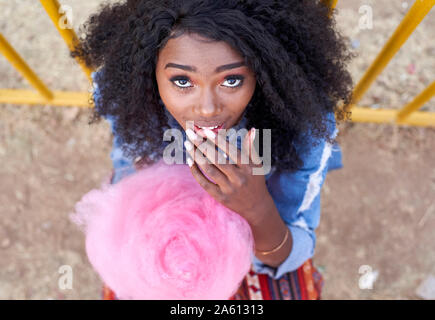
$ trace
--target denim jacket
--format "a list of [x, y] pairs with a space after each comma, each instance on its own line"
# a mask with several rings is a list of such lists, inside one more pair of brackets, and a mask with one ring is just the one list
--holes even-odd
[[[307, 260], [313, 257], [316, 244], [316, 236], [315, 229], [319, 226], [321, 204], [320, 199], [322, 186], [328, 172], [343, 167], [341, 149], [337, 142], [333, 146], [323, 139], [314, 147], [308, 150], [301, 144], [293, 144], [305, 164], [301, 169], [293, 173], [278, 171], [273, 167], [269, 173], [265, 176], [266, 184], [281, 217], [291, 232], [293, 243], [290, 255], [277, 267], [272, 267], [263, 263], [252, 253], [252, 260], [253, 270], [258, 273], [264, 273], [277, 280], [286, 273], [296, 270]], [[126, 176], [136, 172], [133, 160], [124, 156], [120, 147], [122, 142], [116, 134], [114, 117], [105, 117], [110, 124], [113, 135], [113, 147], [110, 155], [115, 173], [111, 183], [116, 183]], [[170, 127], [179, 129], [183, 135], [183, 141], [186, 140], [185, 132], [164, 106]], [[98, 73], [93, 72], [92, 76], [94, 83], [94, 95], [95, 107], [98, 108], [98, 100], [99, 94], [97, 80]], [[329, 122], [334, 128], [333, 139], [338, 133], [334, 113], [328, 115]], [[245, 115], [243, 114], [240, 122], [234, 128], [238, 130], [245, 127], [246, 123]], [[241, 149], [241, 137], [237, 142], [238, 148]], [[150, 158], [157, 158], [159, 154], [152, 154]], [[169, 142], [163, 142], [162, 150]], [[186, 153], [182, 146], [185, 160]]]

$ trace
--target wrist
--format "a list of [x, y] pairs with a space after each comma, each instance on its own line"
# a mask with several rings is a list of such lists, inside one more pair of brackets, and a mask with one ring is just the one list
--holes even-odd
[[285, 233], [288, 236], [284, 236], [285, 241], [278, 247], [272, 248], [273, 244], [269, 244], [269, 248], [270, 248], [274, 251], [268, 254], [263, 254], [258, 250], [255, 251], [255, 256], [263, 263], [271, 267], [275, 268], [280, 266], [289, 256], [292, 250], [293, 244], [293, 236], [290, 230], [286, 227]]
[[273, 199], [268, 192], [263, 198], [261, 202], [252, 207], [250, 214], [252, 218], [248, 219], [248, 222], [252, 228], [256, 228], [264, 225], [264, 222], [274, 214], [272, 213], [278, 213]]
[[[257, 218], [252, 221], [248, 221], [251, 227], [253, 233], [255, 244], [255, 254], [257, 258], [265, 264], [274, 267], [279, 266], [289, 255], [292, 249], [293, 243], [293, 238], [291, 233], [284, 221], [280, 215], [278, 210], [271, 195], [268, 193], [265, 197], [263, 202], [256, 206], [254, 215], [252, 216]], [[269, 254], [263, 255], [261, 252], [266, 252], [274, 250]]]

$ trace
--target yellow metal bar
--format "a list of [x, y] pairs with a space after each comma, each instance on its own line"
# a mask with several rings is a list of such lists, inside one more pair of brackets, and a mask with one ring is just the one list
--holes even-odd
[[330, 8], [329, 13], [329, 17], [330, 17], [332, 13], [334, 8], [335, 8], [338, 1], [339, 0], [321, 0], [322, 3]]
[[366, 72], [353, 91], [353, 104], [357, 104], [364, 94], [368, 89], [372, 83], [382, 71], [393, 57], [398, 51], [419, 24], [435, 4], [435, 0], [416, 0], [411, 8], [392, 35], [368, 70]]
[[[392, 109], [372, 109], [365, 107], [352, 106], [352, 113], [351, 122], [382, 123], [394, 124], [396, 121], [398, 110]], [[0, 103], [35, 105], [47, 105], [47, 101], [37, 93], [31, 90], [0, 89]], [[74, 106], [86, 108], [94, 107], [89, 101], [90, 93], [82, 92], [73, 92], [53, 91], [54, 97], [49, 103], [49, 105], [60, 107]], [[401, 125], [431, 127], [435, 127], [435, 112], [428, 112], [414, 111], [401, 122], [396, 124]]]
[[334, 9], [335, 8], [338, 1], [339, 0], [321, 0], [322, 3], [327, 6], [331, 8], [332, 9]]
[[44, 98], [49, 100], [53, 98], [53, 95], [49, 88], [44, 84], [15, 50], [8, 42], [0, 32], [0, 51], [9, 61], [15, 69], [17, 69], [30, 83]]
[[427, 112], [417, 111], [412, 113], [405, 119], [400, 123], [396, 123], [396, 117], [399, 110], [391, 109], [372, 109], [364, 107], [357, 107], [353, 106], [351, 120], [353, 122], [387, 123], [392, 124], [415, 126], [430, 127], [435, 127], [435, 112]]
[[41, 105], [62, 106], [73, 106], [89, 108], [91, 105], [89, 101], [90, 94], [85, 92], [75, 92], [53, 91], [53, 98], [49, 102], [37, 93], [37, 92], [30, 90], [1, 89], [0, 90], [0, 103], [19, 104], [37, 105]]
[[[66, 43], [71, 52], [79, 42], [79, 41], [73, 29], [71, 28], [61, 28], [60, 26], [61, 16], [59, 12], [60, 6], [59, 2], [56, 0], [40, 0], [41, 4], [44, 8], [47, 13], [54, 24], [56, 28]], [[76, 59], [79, 64], [89, 79], [90, 83], [92, 83], [92, 79], [91, 76], [92, 70], [87, 67], [82, 61]]]
[[406, 106], [399, 110], [396, 121], [397, 123], [402, 122], [406, 119], [409, 115], [417, 110], [428, 101], [435, 95], [435, 80], [412, 101], [406, 105]]

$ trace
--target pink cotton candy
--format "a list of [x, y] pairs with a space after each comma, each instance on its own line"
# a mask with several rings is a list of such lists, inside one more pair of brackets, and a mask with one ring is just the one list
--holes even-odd
[[77, 203], [71, 219], [82, 228], [86, 236], [86, 249], [89, 260], [102, 279], [115, 293], [119, 299], [199, 299], [229, 299], [237, 290], [244, 276], [249, 272], [254, 243], [250, 227], [244, 218], [219, 203], [202, 188], [192, 175], [187, 165], [167, 165], [161, 159], [158, 163], [138, 171], [113, 185], [103, 183], [100, 189], [91, 190]]

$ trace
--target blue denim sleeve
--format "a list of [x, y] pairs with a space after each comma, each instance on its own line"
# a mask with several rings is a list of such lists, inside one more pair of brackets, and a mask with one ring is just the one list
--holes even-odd
[[[130, 175], [136, 171], [134, 164], [132, 160], [124, 156], [121, 146], [120, 139], [115, 133], [114, 126], [115, 118], [109, 115], [104, 118], [108, 121], [113, 135], [113, 141], [112, 150], [110, 155], [114, 171], [114, 175], [112, 180], [112, 184], [114, 184], [121, 180], [125, 176]], [[93, 80], [93, 92], [95, 107], [98, 111], [100, 94], [98, 84], [98, 72], [92, 72], [91, 76]]]
[[[333, 150], [333, 145], [329, 144], [326, 140], [322, 140], [315, 146], [301, 153], [301, 157], [304, 162], [303, 168], [293, 173], [275, 171], [270, 177], [267, 182], [268, 189], [280, 214], [290, 231], [293, 241], [292, 249], [290, 254], [282, 264], [274, 268], [263, 263], [254, 255], [252, 256], [253, 268], [257, 273], [265, 273], [276, 280], [286, 273], [291, 272], [299, 268], [303, 263], [314, 255], [314, 251], [316, 244], [316, 238], [315, 229], [318, 227], [320, 219], [320, 191], [325, 179]], [[336, 155], [334, 161], [335, 170], [341, 166], [341, 150], [335, 148]], [[334, 114], [330, 113], [329, 118], [333, 127], [333, 137], [337, 136], [338, 130], [335, 125], [335, 119]], [[302, 147], [295, 144], [295, 147], [298, 151]]]

